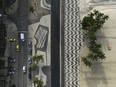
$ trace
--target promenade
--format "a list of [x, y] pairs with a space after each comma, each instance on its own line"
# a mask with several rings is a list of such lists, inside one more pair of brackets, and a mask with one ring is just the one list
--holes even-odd
[[[61, 9], [60, 7], [61, 13], [61, 24], [60, 28], [61, 32], [60, 36], [61, 40], [60, 46], [61, 50], [60, 55], [61, 65], [60, 69], [61, 67], [60, 73], [61, 71], [60, 77], [61, 75], [60, 81], [61, 87], [78, 87], [80, 86], [79, 81], [80, 62], [79, 57], [79, 52], [81, 51], [83, 44], [83, 33], [80, 28], [80, 15], [79, 2], [80, 4], [79, 0], [64, 0], [64, 1], [62, 0], [61, 3]], [[63, 13], [63, 17], [62, 15]]]
[[[43, 55], [43, 60], [41, 60], [38, 64], [39, 67], [37, 68], [39, 68], [38, 73], [34, 74], [33, 72], [33, 76], [38, 77], [38, 79], [42, 79], [43, 83], [44, 82], [43, 86], [50, 87], [50, 85], [47, 85], [51, 83], [50, 81], [51, 79], [50, 75], [51, 77], [50, 71], [51, 73], [50, 69], [51, 61], [51, 49], [50, 51], [51, 46], [50, 41], [51, 43], [50, 39], [51, 35], [49, 31], [51, 30], [50, 24], [50, 15], [48, 15], [43, 17], [40, 19], [40, 22], [36, 23], [33, 24], [28, 26], [28, 41], [32, 41], [33, 46], [32, 47], [32, 56], [39, 55]], [[31, 85], [30, 80], [26, 80], [29, 81], [26, 83]], [[34, 85], [32, 82], [32, 87], [34, 87]], [[46, 20], [49, 20], [49, 21], [46, 22]]]

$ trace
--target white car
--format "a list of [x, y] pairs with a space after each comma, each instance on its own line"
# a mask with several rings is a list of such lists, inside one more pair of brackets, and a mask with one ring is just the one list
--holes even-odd
[[31, 58], [28, 58], [28, 63], [31, 64], [32, 62]]
[[26, 66], [23, 66], [23, 73], [26, 73]]
[[24, 33], [20, 33], [21, 41], [24, 42], [25, 40]]

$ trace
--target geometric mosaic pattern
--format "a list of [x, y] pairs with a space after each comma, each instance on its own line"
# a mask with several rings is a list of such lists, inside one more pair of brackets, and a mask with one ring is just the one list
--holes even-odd
[[83, 34], [80, 28], [80, 17], [78, 3], [79, 5], [79, 0], [65, 0], [65, 11], [64, 9], [65, 14], [64, 21], [65, 19], [64, 26], [64, 70], [65, 68], [64, 72], [65, 70], [64, 75], [65, 75], [64, 77], [65, 87], [79, 87], [79, 53], [82, 48], [83, 38]]
[[8, 68], [4, 67], [6, 68], [1, 68], [0, 71], [0, 76], [4, 76], [8, 74]]
[[41, 26], [39, 26], [37, 32], [36, 31], [35, 37], [37, 40], [37, 48], [44, 48], [46, 40], [48, 36], [48, 30]]

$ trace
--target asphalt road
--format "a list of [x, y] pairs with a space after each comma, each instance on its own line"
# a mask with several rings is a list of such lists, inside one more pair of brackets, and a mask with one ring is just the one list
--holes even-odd
[[60, 12], [59, 14], [60, 10], [59, 12], [60, 8], [60, 0], [51, 0], [51, 86], [54, 87], [61, 87], [59, 86], [60, 82], [60, 80], [59, 82], [60, 78], [59, 69], [60, 71], [59, 66], [59, 59], [60, 61], [59, 54], [59, 41], [60, 37], [59, 39], [60, 35], [59, 36], [60, 28], [60, 24], [59, 26], [60, 22], [59, 24], [60, 17], [59, 16]]
[[[28, 78], [27, 77], [28, 73], [25, 73], [24, 75], [23, 70], [23, 66], [27, 66], [27, 60], [28, 56], [27, 58], [28, 53], [27, 48], [27, 34], [28, 26], [27, 13], [28, 15], [27, 11], [28, 13], [27, 8], [27, 4], [26, 0], [19, 0], [18, 3], [19, 1], [18, 5], [19, 3], [19, 9], [17, 11], [18, 15], [20, 15], [17, 19], [17, 25], [19, 33], [19, 39], [18, 37], [19, 41], [18, 43], [20, 46], [20, 50], [18, 54], [18, 82], [17, 80], [18, 84], [18, 87], [27, 87], [27, 80]], [[23, 44], [20, 38], [20, 32], [21, 32], [24, 31], [25, 37], [25, 41]], [[28, 66], [27, 69], [28, 71]]]
[[27, 19], [28, 14], [27, 5], [27, 1], [25, 0], [20, 0], [18, 1], [19, 3], [18, 2], [19, 10], [18, 8], [17, 12], [19, 16], [17, 20], [17, 24], [19, 32], [20, 31], [27, 31], [28, 27], [28, 17]]
[[[21, 42], [20, 37], [19, 35], [18, 39], [18, 43], [20, 46], [20, 51], [15, 54], [16, 55], [16, 59], [17, 63], [16, 65], [17, 67], [16, 72], [17, 72], [15, 80], [14, 78], [15, 82], [15, 85], [16, 83], [17, 87], [27, 87], [27, 81], [28, 77], [26, 73], [25, 75], [22, 70], [23, 66], [26, 65], [27, 65], [27, 57], [28, 53], [27, 49], [27, 30], [28, 24], [29, 22], [27, 18], [27, 4], [26, 0], [20, 0], [18, 1], [19, 3], [19, 9], [13, 14], [8, 16], [8, 20], [9, 19], [12, 21], [17, 24], [18, 29], [19, 33], [21, 31], [26, 31], [26, 32], [23, 33], [25, 33], [26, 41], [23, 43]], [[59, 18], [60, 20], [59, 13], [59, 7], [60, 1], [58, 0], [51, 0], [51, 29], [52, 27], [51, 32], [51, 47], [52, 45], [51, 50], [51, 87], [60, 87], [59, 84], [60, 84], [59, 77], [60, 77], [59, 70], [60, 70], [59, 67], [59, 38], [60, 40], [59, 35]], [[20, 16], [21, 13], [22, 16], [17, 17], [17, 12]]]
[[[19, 9], [14, 13], [10, 15], [8, 15], [8, 19], [12, 21], [17, 25], [19, 33], [18, 33], [19, 35], [17, 39], [17, 43], [13, 46], [11, 48], [11, 53], [9, 53], [13, 56], [15, 56], [16, 62], [17, 63], [11, 64], [11, 66], [16, 68], [16, 70], [15, 74], [11, 76], [11, 78], [10, 85], [15, 84], [16, 86], [17, 87], [27, 87], [27, 82], [28, 76], [27, 78], [28, 73], [24, 74], [23, 71], [23, 66], [27, 66], [27, 54], [28, 56], [27, 52], [28, 54], [27, 48], [27, 36], [28, 22], [27, 15], [28, 13], [27, 8], [27, 4], [26, 0], [18, 0], [19, 4], [18, 2]], [[20, 37], [20, 31], [27, 31], [23, 33], [25, 33], [25, 37], [26, 41], [23, 43], [21, 42]], [[16, 45], [19, 44], [20, 46], [20, 51], [18, 52], [16, 52]], [[17, 15], [22, 15], [18, 17]], [[5, 1], [8, 3], [8, 0]]]
[[27, 87], [27, 74], [25, 73], [24, 75], [23, 70], [23, 66], [26, 66], [27, 64], [27, 50], [25, 46], [26, 46], [26, 45], [25, 41], [24, 43], [21, 43], [20, 46], [20, 50], [18, 54], [18, 87]]

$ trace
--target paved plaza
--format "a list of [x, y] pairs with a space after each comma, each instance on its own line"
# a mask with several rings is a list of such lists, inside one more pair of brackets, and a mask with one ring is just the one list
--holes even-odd
[[[44, 86], [48, 83], [45, 83], [52, 78], [50, 78], [51, 74], [50, 76], [50, 70], [47, 70], [47, 68], [43, 68], [49, 66], [50, 68], [51, 62], [51, 50], [50, 50], [51, 48], [50, 41], [51, 43], [50, 39], [51, 35], [50, 30], [51, 32], [50, 22], [50, 15], [45, 15], [47, 16], [43, 16], [40, 20], [40, 22], [33, 24], [28, 26], [28, 40], [31, 40], [33, 45], [32, 50], [33, 54], [32, 52], [32, 56], [39, 55], [43, 55], [43, 58], [45, 58], [38, 63], [39, 68], [38, 75], [35, 75], [35, 77], [39, 77], [38, 78], [43, 80], [44, 84], [43, 86]], [[49, 20], [49, 21], [46, 22], [46, 20]], [[34, 87], [33, 83], [32, 86]]]

